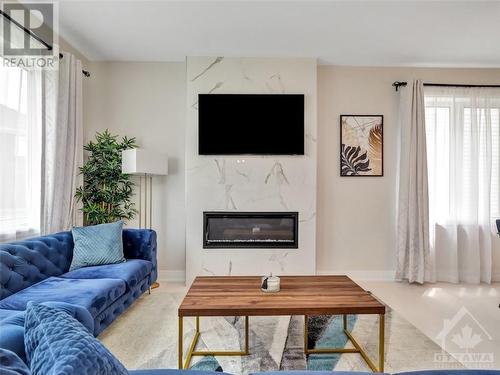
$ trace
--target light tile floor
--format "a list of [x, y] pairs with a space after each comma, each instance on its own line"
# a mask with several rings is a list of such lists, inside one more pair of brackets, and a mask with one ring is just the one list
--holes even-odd
[[484, 328], [492, 339], [488, 341], [483, 333], [483, 341], [481, 349], [494, 354], [494, 368], [500, 369], [500, 283], [475, 285], [441, 283], [422, 285], [418, 285], [399, 282], [380, 282], [356, 280], [363, 288], [370, 291], [381, 300], [399, 313], [416, 327], [439, 345], [441, 344], [437, 337], [443, 327], [445, 319], [451, 319], [464, 306]]

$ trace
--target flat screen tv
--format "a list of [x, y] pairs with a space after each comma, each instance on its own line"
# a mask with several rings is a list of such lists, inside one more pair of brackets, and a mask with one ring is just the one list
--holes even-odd
[[199, 132], [199, 155], [304, 155], [304, 95], [300, 94], [199, 94], [198, 108]]

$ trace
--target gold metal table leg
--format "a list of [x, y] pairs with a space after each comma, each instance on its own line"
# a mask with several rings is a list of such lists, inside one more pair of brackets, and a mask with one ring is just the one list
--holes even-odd
[[179, 347], [178, 348], [178, 365], [179, 369], [183, 369], [183, 317], [181, 316], [179, 317], [178, 318], [178, 343]]
[[245, 316], [245, 342], [244, 355], [248, 355], [249, 353], [249, 317], [247, 316]]
[[379, 368], [379, 372], [384, 372], [385, 350], [385, 314], [379, 314]]
[[245, 333], [244, 344], [244, 349], [241, 351], [210, 351], [212, 350], [199, 351], [195, 350], [201, 333], [200, 330], [200, 317], [196, 317], [195, 333], [187, 353], [185, 361], [183, 355], [183, 322], [182, 317], [179, 317], [179, 369], [188, 369], [191, 362], [192, 356], [242, 356], [250, 354], [249, 347], [249, 320], [248, 316], [245, 316], [245, 320], [244, 329]]
[[183, 368], [186, 369], [189, 367], [191, 360], [192, 356], [194, 355], [194, 351], [198, 342], [200, 334], [200, 332], [199, 317], [196, 317], [196, 328], [194, 337], [188, 350], [184, 366]]
[[378, 368], [374, 364], [365, 351], [352, 335], [347, 326], [347, 315], [343, 315], [343, 331], [354, 346], [354, 348], [326, 348], [308, 349], [308, 316], [304, 316], [304, 352], [306, 356], [313, 354], [351, 353], [359, 353], [373, 372], [384, 372], [384, 352], [385, 314], [379, 314], [379, 359]]
[[306, 359], [307, 358], [309, 354], [308, 343], [308, 325], [309, 317], [308, 315], [304, 315], [304, 354], [306, 355]]

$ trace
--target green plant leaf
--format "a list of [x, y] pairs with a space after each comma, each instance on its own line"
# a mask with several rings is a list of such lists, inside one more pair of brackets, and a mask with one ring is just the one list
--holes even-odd
[[104, 132], [96, 132], [95, 140], [88, 142], [83, 148], [88, 154], [88, 158], [84, 165], [78, 169], [83, 178], [83, 186], [76, 188], [75, 197], [83, 206], [81, 210], [84, 214], [86, 224], [98, 224], [112, 222], [122, 219], [127, 220], [133, 219], [138, 212], [131, 201], [134, 184], [128, 175], [121, 173], [121, 151], [137, 147], [135, 138], [122, 137], [118, 142], [118, 136], [111, 134], [107, 128]]

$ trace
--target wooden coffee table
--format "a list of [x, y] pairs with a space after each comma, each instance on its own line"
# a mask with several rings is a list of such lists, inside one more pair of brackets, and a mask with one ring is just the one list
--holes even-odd
[[[384, 372], [384, 352], [385, 306], [347, 276], [281, 276], [281, 291], [277, 293], [265, 293], [260, 290], [261, 277], [217, 276], [208, 276], [195, 279], [178, 310], [179, 322], [179, 369], [189, 368], [192, 356], [232, 356], [249, 354], [249, 316], [304, 315], [304, 354], [351, 353], [359, 353], [373, 372]], [[197, 351], [196, 347], [200, 334], [200, 317], [211, 316], [245, 316], [245, 340], [243, 350], [231, 351]], [[308, 349], [308, 317], [316, 315], [343, 315], [343, 331], [353, 344], [354, 348], [328, 348]], [[372, 361], [347, 328], [347, 318], [348, 314], [377, 314], [379, 318], [379, 349], [378, 368]], [[183, 321], [185, 317], [196, 317], [196, 331], [184, 361], [183, 352]]]

